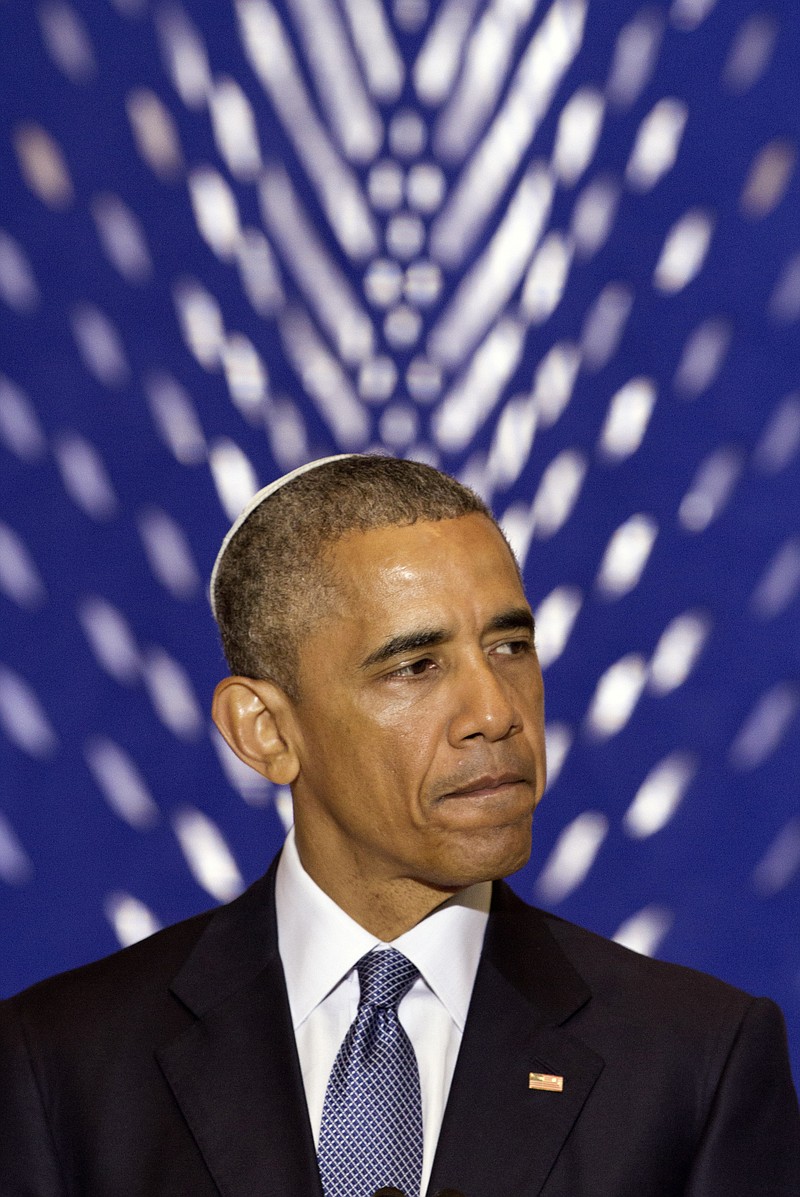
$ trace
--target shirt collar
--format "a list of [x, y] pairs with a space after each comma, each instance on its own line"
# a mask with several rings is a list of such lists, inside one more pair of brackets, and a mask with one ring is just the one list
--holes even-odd
[[[296, 1030], [323, 999], [349, 974], [361, 957], [382, 942], [352, 919], [312, 880], [299, 859], [293, 829], [288, 834], [278, 866], [275, 892], [279, 950], [283, 965], [293, 1025]], [[491, 898], [491, 882], [482, 882], [459, 892], [391, 944], [413, 961], [426, 983], [440, 1000], [462, 1033], [481, 953]]]

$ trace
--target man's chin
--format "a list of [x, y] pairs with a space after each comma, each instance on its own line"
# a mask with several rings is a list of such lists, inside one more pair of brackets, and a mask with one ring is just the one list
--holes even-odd
[[526, 864], [531, 855], [531, 829], [529, 820], [527, 826], [513, 828], [495, 829], [489, 834], [460, 837], [459, 850], [432, 870], [428, 881], [445, 893], [454, 893], [481, 882], [498, 880], [515, 872]]

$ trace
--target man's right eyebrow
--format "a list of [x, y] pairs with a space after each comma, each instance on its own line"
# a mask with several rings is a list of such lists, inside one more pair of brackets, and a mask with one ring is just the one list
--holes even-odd
[[400, 655], [439, 645], [447, 639], [447, 633], [442, 629], [421, 629], [416, 631], [398, 634], [385, 642], [366, 657], [360, 664], [360, 669], [365, 670], [371, 667], [385, 662]]

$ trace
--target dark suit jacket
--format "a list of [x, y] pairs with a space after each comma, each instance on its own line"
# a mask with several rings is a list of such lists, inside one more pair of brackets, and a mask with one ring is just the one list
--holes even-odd
[[[782, 1020], [778, 1008], [695, 972], [645, 959], [561, 920], [530, 909], [499, 883], [428, 1192], [451, 1186], [471, 1197], [768, 1197], [800, 1195], [800, 1121], [788, 1067]], [[40, 984], [0, 1006], [0, 1192], [3, 1197], [159, 1197], [322, 1197], [276, 940], [273, 869], [232, 905], [189, 920], [98, 963]], [[531, 1071], [564, 1076], [562, 1093], [530, 1090]]]

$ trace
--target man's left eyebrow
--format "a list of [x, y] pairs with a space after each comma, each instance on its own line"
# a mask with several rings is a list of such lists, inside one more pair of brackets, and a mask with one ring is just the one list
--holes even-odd
[[533, 635], [535, 630], [535, 621], [528, 607], [512, 608], [497, 615], [486, 625], [485, 633], [511, 631], [523, 629]]

